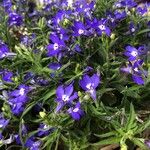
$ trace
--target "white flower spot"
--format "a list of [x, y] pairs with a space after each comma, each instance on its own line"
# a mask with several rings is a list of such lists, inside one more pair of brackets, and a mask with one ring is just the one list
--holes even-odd
[[100, 25], [98, 26], [100, 30], [105, 30], [106, 29], [105, 25]]
[[56, 42], [54, 45], [54, 50], [57, 50], [59, 46], [58, 45]]
[[21, 88], [19, 92], [19, 94], [23, 96], [25, 92], [25, 89], [23, 88]]
[[69, 100], [69, 96], [65, 95], [63, 95], [62, 98], [63, 101], [65, 102]]
[[72, 111], [74, 112], [78, 112], [79, 110], [79, 108], [76, 108]]
[[137, 51], [132, 51], [131, 54], [132, 56], [136, 57], [138, 55]]
[[80, 29], [78, 30], [78, 34], [80, 34], [80, 35], [84, 33], [84, 30]]

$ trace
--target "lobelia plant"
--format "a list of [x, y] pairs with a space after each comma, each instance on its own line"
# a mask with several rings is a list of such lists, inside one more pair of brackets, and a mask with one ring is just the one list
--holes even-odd
[[72, 1], [58, 0], [35, 0], [31, 1], [19, 0], [4, 0], [0, 2], [0, 107], [0, 145], [1, 149], [53, 150], [65, 149], [63, 150], [96, 150], [117, 144], [118, 148], [122, 150], [132, 150], [138, 148], [145, 150], [150, 149], [149, 129], [150, 125], [149, 117], [150, 111], [149, 103], [150, 91], [150, 31], [150, 3], [146, 2], [140, 5], [135, 0], [76, 0]]

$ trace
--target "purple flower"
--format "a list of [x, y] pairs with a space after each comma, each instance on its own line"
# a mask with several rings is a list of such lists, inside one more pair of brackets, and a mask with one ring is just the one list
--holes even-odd
[[74, 22], [73, 31], [74, 33], [73, 34], [74, 36], [78, 36], [85, 35], [86, 30], [84, 24], [81, 22], [79, 21], [77, 22], [78, 21]]
[[8, 125], [9, 121], [9, 119], [5, 119], [1, 113], [0, 115], [0, 128], [3, 129]]
[[143, 63], [143, 61], [141, 60], [137, 60], [139, 61], [135, 61], [134, 63], [127, 64], [129, 65], [127, 67], [123, 67], [122, 66], [121, 71], [128, 73], [132, 75], [132, 78], [133, 82], [139, 85], [143, 85], [144, 84], [144, 80], [143, 77], [147, 77], [147, 71], [143, 70], [141, 70]]
[[12, 81], [13, 73], [12, 72], [5, 70], [3, 71], [2, 72], [2, 80], [6, 82], [14, 82]]
[[117, 8], [123, 8], [121, 7], [128, 8], [132, 8], [138, 5], [136, 4], [138, 3], [134, 2], [134, 0], [121, 0], [117, 2], [114, 4]]
[[19, 115], [24, 109], [24, 104], [28, 101], [28, 97], [27, 95], [30, 90], [30, 88], [28, 86], [24, 85], [20, 85], [17, 90], [15, 90], [11, 92], [10, 92], [9, 96], [9, 100], [8, 103], [9, 103], [11, 107], [11, 111], [16, 115]]
[[21, 26], [23, 22], [23, 20], [22, 16], [14, 12], [9, 14], [8, 22], [9, 26]]
[[107, 21], [106, 19], [102, 19], [98, 21], [99, 20], [95, 19], [94, 18], [93, 25], [97, 32], [97, 34], [101, 36], [103, 34], [101, 33], [105, 33], [108, 37], [109, 36], [111, 35], [111, 31], [109, 27], [106, 25]]
[[144, 142], [150, 149], [150, 140], [145, 140]]
[[94, 100], [96, 100], [96, 89], [100, 83], [100, 76], [96, 74], [92, 75], [91, 77], [87, 75], [84, 75], [82, 79], [82, 80], [79, 81], [79, 83], [82, 89], [89, 93]]
[[37, 134], [39, 137], [46, 136], [50, 134], [52, 128], [51, 128], [45, 124], [41, 123], [38, 129], [38, 133]]
[[116, 10], [114, 13], [115, 17], [115, 19], [120, 20], [124, 19], [127, 15], [125, 11], [120, 10]]
[[56, 35], [52, 34], [50, 36], [50, 40], [51, 40], [53, 44], [49, 44], [47, 47], [47, 51], [48, 51], [47, 55], [51, 57], [51, 56], [55, 56], [61, 52], [65, 47], [65, 44], [63, 40], [59, 39], [60, 38]]
[[0, 59], [4, 58], [5, 57], [6, 57], [9, 52], [9, 49], [7, 45], [0, 41]]
[[142, 16], [146, 13], [148, 12], [147, 6], [145, 4], [144, 7], [139, 7], [141, 6], [137, 7], [137, 9], [136, 10], [138, 14]]
[[134, 47], [130, 46], [128, 46], [124, 49], [126, 49], [125, 54], [124, 52], [125, 56], [127, 56], [129, 61], [133, 61], [137, 59], [139, 55], [139, 54], [138, 50]]
[[59, 63], [50, 63], [49, 66], [50, 69], [55, 70], [59, 70], [60, 69], [62, 65]]
[[41, 142], [39, 141], [35, 141], [35, 137], [31, 136], [33, 137], [28, 138], [25, 144], [26, 147], [30, 149], [28, 150], [40, 150], [40, 148]]
[[11, 10], [12, 6], [12, 4], [11, 0], [3, 0], [3, 6], [5, 10], [5, 12], [9, 13], [13, 10]]
[[72, 107], [68, 109], [68, 113], [71, 115], [74, 120], [79, 120], [84, 113], [82, 109], [81, 111], [81, 106], [79, 101], [75, 106], [76, 107]]
[[78, 96], [77, 92], [73, 92], [74, 90], [72, 82], [70, 85], [66, 86], [62, 85], [57, 88], [56, 92], [56, 96], [57, 96], [56, 100], [58, 103], [56, 110], [56, 112], [58, 112], [67, 104], [71, 103], [73, 100], [78, 98]]

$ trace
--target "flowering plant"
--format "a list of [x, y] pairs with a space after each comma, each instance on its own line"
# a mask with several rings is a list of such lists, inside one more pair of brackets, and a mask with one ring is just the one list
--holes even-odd
[[48, 0], [37, 0], [31, 1], [19, 0], [3, 0], [0, 4], [0, 101], [0, 146], [4, 149], [27, 149], [31, 150], [54, 149], [68, 149], [73, 150], [90, 149], [97, 150], [105, 146], [113, 144], [117, 144], [121, 150], [132, 149], [139, 147], [143, 150], [149, 149], [149, 134], [144, 134], [150, 127], [149, 115], [150, 79], [150, 3], [144, 3], [141, 5], [133, 0], [76, 0], [72, 1]]

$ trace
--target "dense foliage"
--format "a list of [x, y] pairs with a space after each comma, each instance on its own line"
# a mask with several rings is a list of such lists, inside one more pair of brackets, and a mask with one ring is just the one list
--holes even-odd
[[74, 1], [37, 0], [33, 1], [19, 0], [3, 0], [0, 4], [0, 107], [1, 111], [0, 118], [0, 141], [1, 149], [19, 149], [40, 150], [44, 149], [51, 150], [57, 149], [82, 150], [82, 149], [97, 150], [104, 146], [112, 144], [119, 144], [121, 150], [132, 149], [139, 147], [143, 150], [150, 148], [149, 133], [150, 122], [149, 118], [150, 110], [149, 106], [150, 90], [150, 4], [146, 3], [140, 5], [132, 0], [106, 0], [88, 1], [84, 0]]

